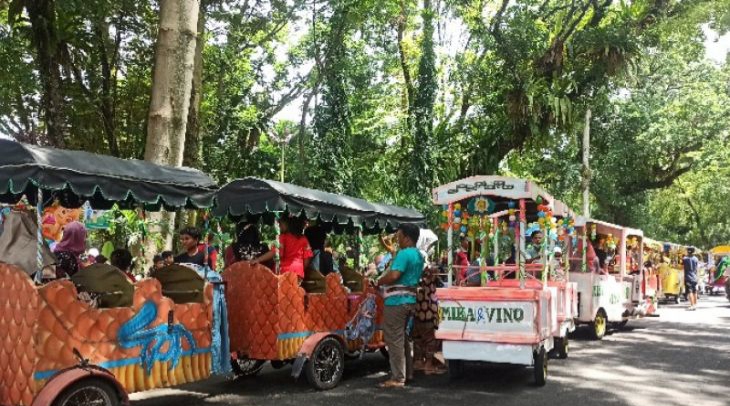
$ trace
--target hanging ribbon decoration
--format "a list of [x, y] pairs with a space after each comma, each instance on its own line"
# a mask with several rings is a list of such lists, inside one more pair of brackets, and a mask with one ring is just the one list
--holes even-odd
[[362, 226], [358, 225], [356, 229], [356, 244], [354, 264], [356, 270], [359, 270], [360, 268], [361, 253], [363, 244]]
[[207, 273], [211, 268], [210, 260], [209, 255], [209, 243], [210, 245], [209, 239], [210, 229], [209, 212], [206, 208], [203, 213], [203, 228], [204, 232], [203, 236], [204, 240], [204, 262], [206, 271], [205, 276], [206, 281], [207, 279]]
[[44, 266], [43, 254], [42, 254], [44, 242], [42, 227], [43, 221], [43, 192], [39, 184], [37, 186], [37, 201], [36, 210], [37, 232], [37, 271], [35, 274], [34, 281], [38, 284], [42, 283], [43, 270]]
[[275, 233], [274, 248], [275, 273], [278, 275], [280, 274], [280, 239], [281, 231], [279, 223], [280, 216], [280, 212], [274, 212], [275, 219], [274, 224]]
[[140, 246], [140, 250], [141, 256], [143, 261], [145, 261], [146, 255], [146, 250], [147, 228], [147, 224], [146, 211], [144, 205], [140, 204], [138, 209], [140, 214], [139, 215], [142, 221], [140, 225], [141, 239], [142, 244]]

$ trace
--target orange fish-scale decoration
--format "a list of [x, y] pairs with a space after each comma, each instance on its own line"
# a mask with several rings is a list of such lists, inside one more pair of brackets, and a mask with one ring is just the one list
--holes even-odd
[[[340, 276], [335, 274], [326, 276], [326, 293], [316, 294], [308, 294], [300, 287], [296, 276], [292, 274], [276, 275], [265, 267], [259, 265], [252, 267], [246, 263], [237, 263], [225, 270], [222, 276], [227, 283], [227, 296], [229, 315], [231, 349], [248, 358], [265, 360], [288, 359], [295, 357], [308, 334], [316, 332], [341, 332], [356, 313], [359, 305], [365, 297], [364, 293], [348, 294], [341, 282]], [[377, 297], [378, 313], [375, 320], [379, 325], [382, 321], [383, 300]], [[376, 334], [371, 343], [382, 343], [382, 334]], [[376, 294], [372, 288], [366, 292]]]
[[0, 338], [0, 404], [7, 405], [30, 405], [34, 396], [35, 386], [33, 379], [33, 375], [37, 358], [34, 330], [38, 314], [39, 298], [31, 279], [20, 269], [11, 265], [0, 264], [0, 291], [2, 295], [0, 302], [0, 331], [4, 337]]
[[[223, 279], [227, 284], [226, 291], [229, 319], [229, 331], [231, 351], [235, 351], [251, 358], [262, 359], [274, 359], [276, 352], [276, 338], [275, 331], [278, 320], [277, 307], [278, 277], [264, 266], [258, 265], [252, 268], [248, 263], [240, 262], [227, 268], [223, 274]], [[267, 336], [263, 331], [268, 331]]]
[[[176, 304], [170, 299], [162, 296], [160, 282], [154, 279], [146, 279], [136, 284], [132, 308], [95, 309], [76, 299], [76, 288], [69, 281], [55, 281], [39, 289], [41, 300], [39, 319], [36, 329], [39, 359], [35, 371], [53, 371], [75, 365], [78, 361], [73, 355], [73, 347], [77, 349], [94, 364], [139, 357], [142, 348], [123, 349], [118, 345], [117, 334], [120, 327], [135, 315], [146, 301], [153, 301], [158, 307], [157, 317], [147, 328], [152, 328], [161, 324], [167, 324], [169, 311], [173, 309], [173, 322], [181, 324], [191, 332], [198, 348], [209, 348], [211, 340], [213, 285], [207, 285], [204, 296], [204, 303]], [[162, 379], [161, 365], [153, 365], [153, 375], [147, 375], [141, 365], [132, 365], [112, 369], [115, 375], [129, 392], [168, 386], [175, 383], [168, 379]], [[211, 366], [197, 367], [195, 381], [205, 374], [200, 371], [209, 370]], [[193, 371], [187, 371], [187, 378], [176, 383], [191, 382]], [[187, 341], [183, 339], [183, 350], [190, 350]], [[196, 362], [205, 362], [200, 358], [195, 358]], [[200, 354], [194, 357], [205, 356]]]

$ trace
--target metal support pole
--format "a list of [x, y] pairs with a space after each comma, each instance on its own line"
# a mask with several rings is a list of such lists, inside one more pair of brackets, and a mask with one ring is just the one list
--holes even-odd
[[552, 262], [554, 250], [551, 249], [552, 243], [550, 240], [550, 233], [551, 225], [547, 224], [545, 227], [545, 233], [542, 238], [543, 260], [542, 273], [540, 276], [540, 280], [543, 284], [543, 288], [547, 288], [547, 280], [548, 272], [553, 271], [550, 268]]
[[626, 229], [622, 229], [619, 241], [618, 256], [619, 254], [619, 263], [620, 277], [619, 281], [622, 281], [627, 274], [627, 258], [628, 250], [627, 252], [628, 234]]
[[561, 248], [563, 250], [562, 254], [563, 264], [563, 269], [565, 281], [568, 282], [570, 281], [569, 277], [570, 273], [570, 257], [573, 250], [572, 243], [572, 239], [570, 239], [570, 235], [564, 233], [564, 240], [565, 242]]
[[590, 143], [590, 127], [591, 111], [589, 107], [585, 114], [585, 122], [583, 136], [582, 154], [583, 156], [582, 184], [583, 194], [583, 216], [586, 222], [582, 239], [583, 244], [582, 251], [582, 271], [586, 273], [587, 263], [587, 244], [588, 222], [590, 215], [589, 189], [591, 176], [589, 163]]
[[496, 216], [493, 220], [493, 235], [494, 233], [493, 240], [493, 264], [496, 266], [499, 262], [499, 222]]
[[518, 245], [517, 253], [519, 268], [519, 273], [520, 287], [525, 288], [525, 238], [524, 233], [526, 229], [526, 203], [524, 199], [519, 199], [519, 222], [516, 228], [515, 233], [516, 233], [515, 238]]
[[447, 262], [448, 276], [447, 274], [448, 285], [452, 287], [453, 281], [453, 203], [449, 203], [448, 208], [448, 215], [447, 222], [448, 226], [447, 235], [447, 247], [448, 253]]

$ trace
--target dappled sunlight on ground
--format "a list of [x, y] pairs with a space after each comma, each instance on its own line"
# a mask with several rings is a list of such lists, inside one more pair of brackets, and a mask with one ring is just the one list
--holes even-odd
[[190, 405], [298, 405], [306, 404], [327, 405], [392, 405], [403, 406], [431, 404], [458, 405], [496, 404], [501, 405], [572, 405], [687, 406], [730, 406], [730, 304], [723, 297], [701, 299], [699, 311], [688, 312], [683, 305], [661, 307], [661, 317], [632, 321], [621, 331], [612, 331], [601, 341], [592, 341], [585, 330], [579, 330], [571, 341], [571, 351], [569, 360], [551, 360], [549, 381], [544, 388], [532, 386], [532, 369], [522, 367], [467, 364], [463, 380], [451, 381], [447, 375], [432, 377], [418, 376], [407, 388], [398, 390], [380, 390], [375, 385], [387, 378], [387, 361], [378, 354], [367, 355], [363, 360], [348, 362], [342, 384], [332, 391], [318, 392], [310, 388], [304, 379], [293, 381], [290, 367], [274, 370], [267, 366], [260, 376], [250, 379], [230, 379], [218, 378], [177, 388], [131, 395], [135, 406]]

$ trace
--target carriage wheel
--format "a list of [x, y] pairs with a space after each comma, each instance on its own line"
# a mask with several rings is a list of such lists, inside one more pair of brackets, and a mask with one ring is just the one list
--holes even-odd
[[264, 366], [266, 361], [256, 360], [241, 357], [236, 359], [231, 359], [232, 370], [236, 376], [241, 377], [251, 377], [256, 375], [262, 370]]
[[64, 391], [53, 403], [54, 406], [119, 406], [119, 397], [116, 391], [110, 384], [103, 380], [93, 378], [91, 379], [85, 379], [74, 384]]
[[603, 309], [600, 309], [597, 313], [595, 319], [591, 325], [592, 329], [592, 335], [594, 339], [598, 340], [602, 340], [605, 335], [607, 328], [607, 317]]
[[567, 336], [561, 337], [555, 339], [555, 349], [557, 358], [562, 359], [567, 359], [569, 352], [569, 340]]
[[312, 386], [319, 390], [326, 390], [334, 388], [338, 384], [342, 377], [344, 370], [344, 351], [342, 345], [339, 340], [333, 337], [327, 337], [320, 341], [317, 345], [305, 367], [307, 379]]
[[545, 386], [547, 381], [548, 371], [548, 358], [544, 348], [540, 348], [537, 352], [534, 353], [534, 373], [535, 385], [540, 387]]

